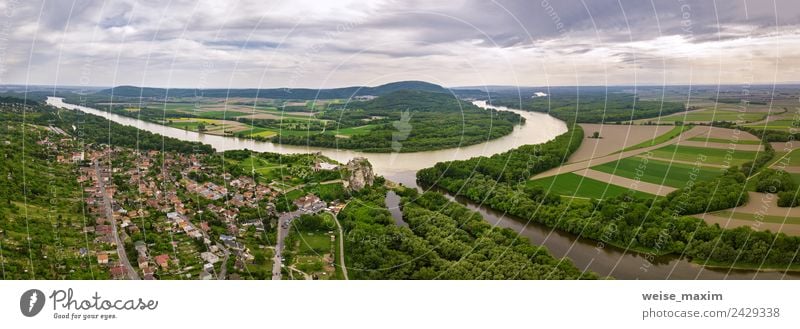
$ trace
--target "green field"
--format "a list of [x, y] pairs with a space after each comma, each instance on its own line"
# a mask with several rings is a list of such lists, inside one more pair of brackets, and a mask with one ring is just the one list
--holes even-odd
[[769, 122], [765, 124], [760, 124], [746, 125], [751, 127], [760, 128], [770, 130], [778, 130], [787, 131], [791, 129], [796, 129], [800, 128], [800, 122], [790, 119], [780, 119], [782, 120], [777, 120]]
[[325, 232], [312, 232], [310, 233], [306, 233], [299, 235], [299, 254], [304, 255], [322, 255], [330, 252], [331, 248], [331, 240], [330, 235]]
[[779, 165], [784, 164], [784, 163], [789, 166], [800, 166], [800, 149], [795, 149], [785, 155], [785, 157], [779, 159], [776, 164]]
[[265, 128], [256, 127], [252, 127], [252, 128], [241, 132], [242, 135], [250, 137], [261, 137], [268, 138], [277, 135], [277, 134], [278, 133], [271, 129]]
[[358, 135], [364, 135], [370, 133], [371, 130], [379, 125], [365, 125], [363, 126], [353, 127], [334, 130], [328, 131], [328, 133], [335, 135], [351, 136]]
[[[695, 167], [692, 165], [680, 163], [671, 163], [650, 159], [645, 164], [642, 158], [633, 157], [622, 159], [617, 162], [612, 162], [593, 167], [592, 169], [611, 174], [632, 179], [638, 178], [642, 181], [650, 183], [678, 188], [685, 187], [687, 182], [691, 180], [691, 175]], [[700, 167], [696, 173], [696, 180], [710, 180], [722, 174], [720, 169], [704, 167]]]
[[233, 119], [237, 117], [256, 114], [269, 114], [274, 115], [279, 118], [303, 119], [317, 120], [312, 116], [303, 114], [307, 112], [289, 112], [283, 111], [271, 106], [250, 106], [234, 105], [230, 107], [223, 102], [216, 102], [210, 103], [206, 103], [148, 103], [143, 105], [143, 107], [171, 114], [190, 114], [197, 117], [215, 119]]
[[619, 152], [623, 152], [648, 147], [660, 144], [665, 142], [678, 136], [685, 131], [691, 128], [690, 126], [677, 126], [672, 129], [664, 134], [656, 137], [652, 139], [626, 148]]
[[704, 110], [682, 114], [672, 115], [659, 118], [658, 121], [663, 123], [668, 122], [675, 122], [679, 121], [688, 122], [704, 122], [719, 121], [750, 122], [762, 120], [767, 115], [764, 113], [742, 113], [735, 111], [720, 110], [708, 109], [709, 110]]
[[727, 143], [725, 144], [732, 143], [742, 145], [760, 145], [762, 142], [759, 140], [739, 140], [715, 138], [697, 137], [693, 137], [688, 139], [688, 141], [704, 142], [715, 143]]
[[753, 160], [756, 155], [755, 151], [730, 150], [714, 148], [707, 148], [687, 146], [669, 145], [652, 151], [653, 157], [669, 160], [686, 161], [694, 163], [699, 160], [700, 156], [706, 157], [702, 164], [719, 165], [728, 165], [732, 166], [741, 164]]
[[[609, 184], [572, 173], [566, 173], [558, 175], [535, 180], [529, 182], [526, 184], [539, 186], [553, 193], [568, 197], [589, 198], [599, 199], [616, 197], [629, 191], [628, 189], [620, 186]], [[635, 192], [636, 197], [647, 197], [651, 198], [655, 196], [641, 192]]]
[[252, 113], [243, 112], [235, 111], [204, 111], [200, 110], [202, 111], [197, 111], [193, 113], [195, 115], [199, 117], [213, 119], [233, 119], [240, 116], [244, 116], [254, 114]]

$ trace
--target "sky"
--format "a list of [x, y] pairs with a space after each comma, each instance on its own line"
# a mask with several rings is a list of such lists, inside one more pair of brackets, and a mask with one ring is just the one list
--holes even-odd
[[399, 80], [422, 80], [447, 86], [515, 85], [520, 86], [710, 84], [766, 84], [800, 82], [800, 0], [475, 0], [421, 1], [379, 0], [363, 1], [343, 0], [240, 0], [215, 1], [197, 0], [1, 0], [0, 5], [0, 84], [75, 86], [111, 86], [126, 85], [179, 88], [328, 88], [359, 85], [372, 86]]

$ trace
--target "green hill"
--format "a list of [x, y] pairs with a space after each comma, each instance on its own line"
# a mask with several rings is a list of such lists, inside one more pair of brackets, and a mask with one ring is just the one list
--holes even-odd
[[286, 88], [256, 89], [198, 89], [176, 88], [175, 89], [138, 87], [132, 86], [120, 86], [98, 91], [94, 96], [121, 98], [148, 98], [163, 99], [167, 97], [232, 97], [257, 98], [310, 100], [315, 99], [345, 99], [357, 96], [380, 96], [400, 90], [415, 90], [437, 92], [447, 92], [446, 88], [438, 85], [420, 81], [400, 81], [374, 87], [358, 86], [328, 89], [318, 89], [300, 88], [296, 89]]

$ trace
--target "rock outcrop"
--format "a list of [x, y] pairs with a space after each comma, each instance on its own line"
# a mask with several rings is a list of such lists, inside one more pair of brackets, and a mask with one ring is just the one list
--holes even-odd
[[362, 157], [357, 157], [350, 160], [344, 168], [345, 172], [343, 174], [343, 185], [347, 190], [354, 191], [360, 190], [367, 186], [372, 185], [375, 177], [372, 166], [366, 158]]

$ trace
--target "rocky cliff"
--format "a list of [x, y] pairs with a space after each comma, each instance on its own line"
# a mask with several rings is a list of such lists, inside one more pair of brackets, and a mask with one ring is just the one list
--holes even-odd
[[346, 189], [352, 191], [358, 191], [369, 185], [372, 185], [375, 177], [372, 166], [366, 158], [361, 157], [357, 157], [350, 160], [344, 168], [343, 179], [343, 184]]

